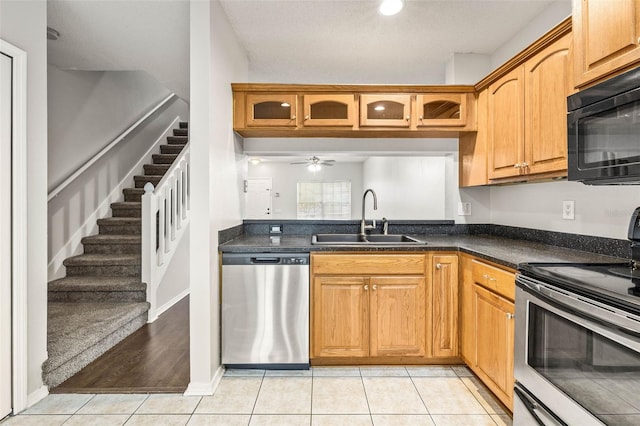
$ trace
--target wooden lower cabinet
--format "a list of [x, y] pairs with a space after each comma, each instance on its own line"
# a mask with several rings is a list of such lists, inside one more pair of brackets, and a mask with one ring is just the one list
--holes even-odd
[[474, 285], [475, 314], [477, 346], [476, 372], [486, 384], [508, 408], [512, 409], [514, 378], [513, 370], [514, 358], [514, 304], [507, 300], [485, 289], [478, 285]]
[[513, 272], [468, 255], [462, 253], [460, 260], [461, 277], [459, 286], [460, 296], [459, 312], [460, 316], [460, 355], [466, 363], [505, 406], [512, 410], [514, 377], [513, 371], [514, 357], [514, 308], [515, 276]]
[[317, 357], [358, 357], [369, 356], [369, 294], [367, 290], [367, 279], [363, 277], [315, 277], [313, 281], [313, 355]]
[[453, 357], [458, 356], [458, 255], [432, 255], [432, 276], [431, 295], [433, 339], [432, 352], [433, 357]]
[[388, 277], [373, 277], [369, 278], [370, 316], [370, 356], [386, 356], [390, 355], [413, 356], [425, 356], [425, 277], [397, 276]]
[[336, 359], [359, 358], [361, 362], [366, 359], [413, 359], [427, 356], [427, 342], [431, 335], [427, 328], [427, 253], [389, 254], [352, 253], [330, 254], [312, 254], [312, 298], [311, 352], [314, 359]]

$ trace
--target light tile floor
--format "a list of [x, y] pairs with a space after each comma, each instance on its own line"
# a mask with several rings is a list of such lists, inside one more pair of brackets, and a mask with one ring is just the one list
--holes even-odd
[[185, 396], [174, 394], [120, 394], [104, 395], [53, 394], [19, 415], [1, 422], [2, 426], [36, 425], [41, 426], [92, 426], [151, 425], [155, 426], [252, 425], [356, 426], [360, 425], [391, 426], [425, 425], [430, 426], [511, 426], [511, 418], [487, 389], [465, 366], [409, 366], [402, 367], [315, 367], [308, 371], [228, 370], [214, 395], [202, 397]]

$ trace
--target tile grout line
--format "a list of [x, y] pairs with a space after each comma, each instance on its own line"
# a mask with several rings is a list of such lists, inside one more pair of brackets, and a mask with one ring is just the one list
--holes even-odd
[[414, 377], [409, 373], [409, 369], [407, 371], [405, 366], [405, 370], [406, 370], [412, 384], [420, 399], [427, 412], [427, 415], [433, 424], [435, 425], [435, 421], [433, 419], [429, 409], [426, 404], [424, 400], [422, 395], [418, 389], [414, 381]]
[[254, 415], [255, 408], [257, 404], [264, 381], [266, 374], [266, 370], [264, 370], [261, 379], [260, 385], [257, 393], [256, 396], [249, 419], [249, 425]]
[[371, 408], [368, 397], [365, 384], [364, 383], [364, 378], [363, 378], [361, 369], [358, 366], [358, 370], [360, 374], [360, 377], [363, 390], [367, 404], [370, 420], [372, 425], [374, 424], [373, 421], [373, 415], [371, 411]]

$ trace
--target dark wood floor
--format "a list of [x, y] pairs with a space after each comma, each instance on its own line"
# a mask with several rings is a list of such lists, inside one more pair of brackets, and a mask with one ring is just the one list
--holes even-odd
[[160, 316], [157, 320], [144, 326], [115, 346], [75, 375], [57, 387], [50, 390], [51, 393], [181, 393], [185, 391], [189, 382], [189, 297], [187, 296]]

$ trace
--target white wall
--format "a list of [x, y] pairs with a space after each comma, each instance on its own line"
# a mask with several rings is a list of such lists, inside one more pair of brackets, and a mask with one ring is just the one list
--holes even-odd
[[191, 173], [192, 195], [192, 209], [190, 241], [190, 348], [191, 381], [186, 394], [212, 394], [221, 376], [220, 362], [219, 303], [218, 231], [241, 223], [240, 201], [242, 170], [247, 164], [232, 129], [232, 101], [231, 82], [248, 81], [248, 61], [218, 1], [190, 0], [190, 52], [191, 112], [190, 135], [192, 166]]
[[363, 187], [372, 189], [376, 192], [378, 200], [378, 210], [374, 212], [372, 200], [367, 200], [366, 207], [366, 217], [379, 219], [385, 217], [391, 221], [396, 220], [419, 219], [446, 219], [446, 162], [444, 157], [372, 157], [365, 161], [363, 171]]
[[525, 48], [549, 30], [571, 15], [571, 0], [557, 0], [547, 7], [526, 26], [523, 28], [506, 43], [495, 51], [491, 56], [491, 61], [492, 69], [496, 69], [516, 54]]
[[164, 87], [151, 75], [142, 71], [66, 71], [49, 64], [48, 71], [48, 109], [49, 113], [48, 128], [49, 147], [48, 160], [48, 182], [50, 190], [59, 184], [168, 95], [170, 91]]
[[361, 199], [363, 191], [362, 177], [363, 173], [363, 162], [338, 162], [330, 167], [322, 167], [320, 171], [312, 173], [303, 165], [292, 165], [287, 162], [264, 162], [254, 165], [249, 163], [247, 177], [272, 177], [272, 219], [297, 219], [297, 183], [301, 181], [351, 181], [351, 202], [352, 208], [351, 219], [359, 219], [361, 214]]
[[0, 2], [0, 38], [27, 52], [27, 197], [27, 211], [23, 213], [27, 216], [27, 261], [28, 273], [27, 290], [28, 306], [27, 343], [28, 347], [27, 362], [28, 377], [27, 390], [29, 394], [28, 403], [32, 404], [46, 395], [46, 389], [42, 389], [41, 366], [47, 357], [46, 337], [47, 333], [47, 257], [46, 246], [43, 241], [47, 234], [47, 215], [46, 211], [47, 187], [47, 56], [46, 34], [47, 10], [46, 1], [4, 1]]
[[[189, 229], [186, 229], [181, 240], [176, 248], [175, 252], [162, 280], [158, 287], [156, 297], [157, 307], [162, 309], [170, 307], [174, 303], [180, 300], [179, 296], [184, 296], [189, 289], [190, 269], [184, 265], [189, 265], [190, 245], [190, 238]], [[185, 334], [188, 331], [184, 330]]]

